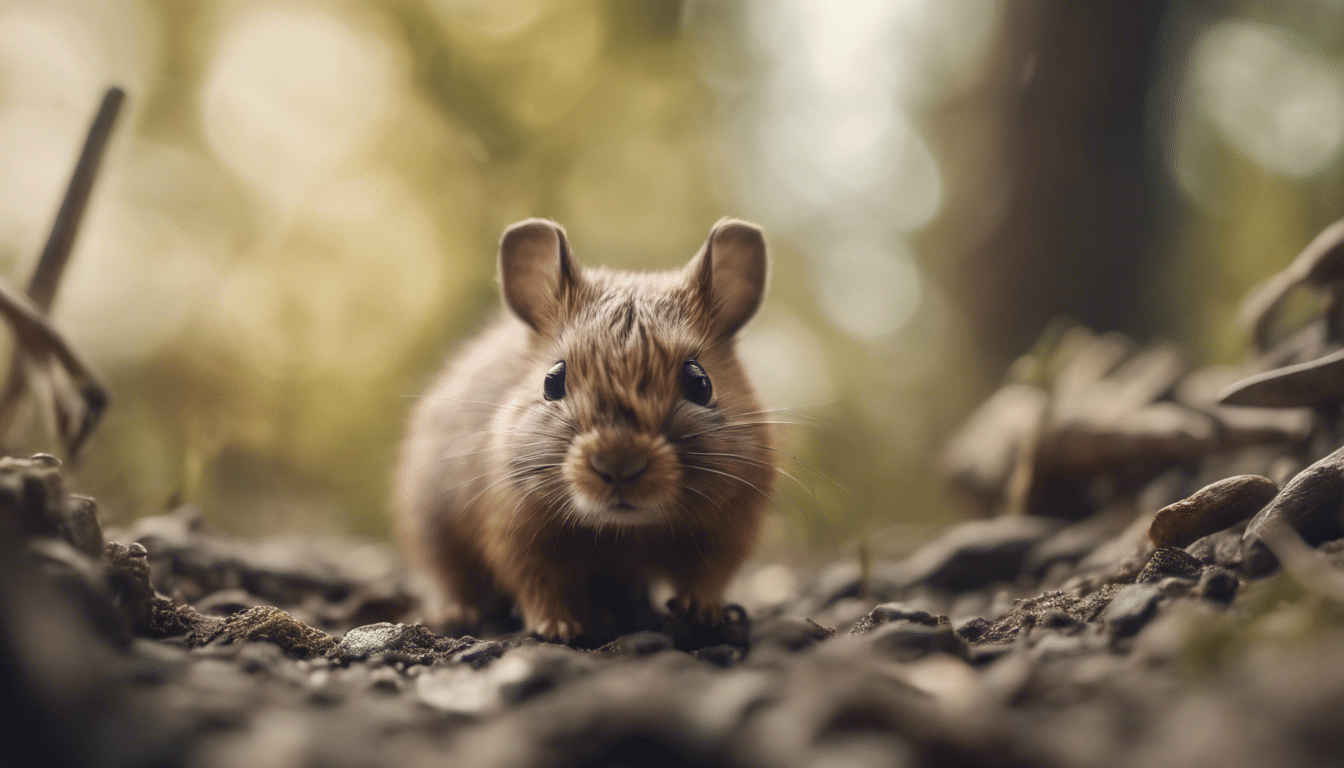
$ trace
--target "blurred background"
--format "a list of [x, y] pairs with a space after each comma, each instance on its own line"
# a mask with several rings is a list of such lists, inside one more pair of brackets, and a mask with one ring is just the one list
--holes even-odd
[[[117, 83], [129, 93], [54, 311], [55, 321], [112, 381], [113, 406], [75, 471], [77, 490], [97, 496], [114, 522], [192, 501], [229, 529], [258, 534], [285, 528], [385, 535], [389, 472], [407, 408], [451, 348], [495, 313], [494, 246], [504, 225], [535, 214], [562, 221], [582, 262], [640, 268], [679, 267], [723, 214], [760, 221], [774, 250], [772, 295], [742, 339], [742, 353], [768, 404], [789, 409], [788, 469], [770, 549], [820, 552], [919, 533], [955, 516], [933, 471], [940, 443], [1057, 315], [1145, 340], [1177, 339], [1202, 363], [1237, 359], [1247, 342], [1232, 317], [1243, 292], [1287, 263], [1318, 230], [1344, 213], [1344, 0], [1207, 1], [777, 0], [329, 0], [325, 2], [136, 0], [0, 0], [0, 276], [26, 284], [103, 89]], [[39, 428], [19, 450], [52, 450], [53, 441]]]

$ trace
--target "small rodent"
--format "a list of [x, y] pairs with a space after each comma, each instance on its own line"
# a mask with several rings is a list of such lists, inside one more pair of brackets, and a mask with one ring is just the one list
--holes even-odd
[[548, 638], [575, 639], [591, 616], [590, 587], [601, 581], [641, 585], [664, 579], [674, 590], [671, 610], [695, 622], [718, 624], [723, 590], [758, 538], [776, 474], [770, 426], [735, 354], [735, 334], [758, 310], [767, 284], [767, 249], [761, 228], [739, 220], [720, 220], [694, 258], [682, 270], [644, 273], [581, 267], [573, 258], [563, 228], [549, 220], [529, 219], [505, 229], [498, 250], [499, 279], [508, 313], [455, 353], [411, 414], [395, 482], [399, 534], [407, 553], [443, 592], [437, 620], [458, 628], [476, 625], [486, 607], [502, 596], [515, 600], [526, 629]]

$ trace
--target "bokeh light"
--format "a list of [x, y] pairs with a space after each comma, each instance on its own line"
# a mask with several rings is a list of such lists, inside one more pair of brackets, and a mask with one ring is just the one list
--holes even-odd
[[[1085, 273], [1089, 256], [985, 253], [1002, 233], [1024, 232], [1022, 194], [1045, 180], [1024, 178], [1014, 153], [1033, 138], [1067, 159], [1080, 147], [1015, 133], [1024, 109], [1054, 110], [1082, 65], [1042, 102], [1021, 101], [1040, 77], [1038, 53], [1091, 8], [957, 0], [607, 2], [601, 0], [354, 0], [342, 3], [4, 0], [0, 11], [0, 265], [11, 284], [23, 285], [41, 248], [92, 111], [106, 85], [120, 84], [130, 95], [55, 308], [56, 321], [112, 378], [114, 408], [78, 470], [80, 483], [123, 519], [186, 499], [234, 529], [303, 526], [385, 533], [389, 470], [406, 411], [442, 358], [498, 310], [493, 247], [504, 225], [532, 215], [562, 221], [582, 262], [632, 268], [676, 268], [692, 255], [719, 216], [739, 216], [763, 223], [772, 247], [771, 297], [741, 338], [741, 353], [768, 404], [780, 410], [803, 511], [784, 503], [777, 540], [825, 545], [872, 537], [894, 525], [937, 525], [949, 514], [930, 465], [939, 442], [1023, 349], [983, 351], [975, 341], [1016, 299], [987, 311], [966, 284], [989, 263], [1020, 271], [1073, 261]], [[1172, 332], [1206, 358], [1233, 359], [1240, 350], [1231, 308], [1248, 287], [1276, 269], [1343, 208], [1344, 4], [1333, 0], [1240, 1], [1208, 7], [1173, 4], [1162, 19], [1142, 128], [1157, 165], [1159, 235], [1134, 262], [1178, 321]], [[1067, 283], [1068, 275], [1027, 273], [1023, 284]], [[1078, 304], [1133, 305], [1124, 297], [1086, 296]], [[51, 449], [40, 428], [20, 450]], [[1067, 200], [1050, 225], [1073, 226]], [[1089, 134], [1104, 145], [1115, 126], [1099, 125]]]

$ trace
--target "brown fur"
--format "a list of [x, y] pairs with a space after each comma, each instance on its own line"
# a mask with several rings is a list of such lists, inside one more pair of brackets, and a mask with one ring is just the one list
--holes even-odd
[[[406, 550], [446, 593], [442, 619], [470, 625], [499, 593], [515, 598], [529, 631], [571, 640], [591, 616], [585, 587], [597, 578], [640, 584], [666, 578], [675, 590], [674, 608], [701, 621], [718, 622], [723, 588], [757, 540], [775, 475], [769, 428], [735, 355], [733, 334], [753, 315], [765, 288], [765, 250], [758, 228], [741, 222], [721, 221], [700, 252], [683, 271], [634, 273], [578, 268], [561, 229], [550, 223], [531, 219], [507, 230], [501, 242], [500, 267], [505, 303], [512, 311], [466, 345], [453, 357], [411, 415], [396, 481], [399, 530]], [[682, 366], [692, 358], [701, 364], [714, 386], [710, 408], [687, 401], [681, 383]], [[542, 398], [547, 370], [564, 360], [567, 393], [555, 402]]]

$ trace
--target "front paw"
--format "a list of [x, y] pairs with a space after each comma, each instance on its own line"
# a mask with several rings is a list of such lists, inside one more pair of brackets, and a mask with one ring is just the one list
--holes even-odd
[[530, 631], [541, 636], [545, 640], [568, 643], [583, 634], [582, 624], [574, 620], [558, 618], [547, 618], [537, 622], [530, 627]]
[[674, 615], [695, 624], [714, 626], [720, 626], [724, 621], [723, 609], [716, 600], [705, 598], [698, 598], [691, 595], [680, 595], [668, 601], [667, 606]]

